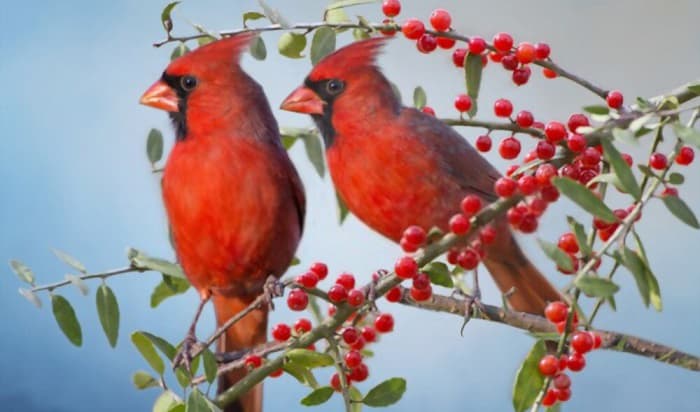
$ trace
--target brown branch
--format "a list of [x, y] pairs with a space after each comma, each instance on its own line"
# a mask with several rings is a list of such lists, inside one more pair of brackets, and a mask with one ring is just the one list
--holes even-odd
[[498, 122], [493, 122], [469, 119], [441, 119], [445, 124], [452, 126], [457, 126], [478, 127], [487, 129], [488, 131], [495, 130], [501, 130], [510, 131], [514, 133], [519, 133], [528, 134], [540, 138], [545, 138], [545, 134], [542, 130], [530, 127], [524, 128], [514, 123]]

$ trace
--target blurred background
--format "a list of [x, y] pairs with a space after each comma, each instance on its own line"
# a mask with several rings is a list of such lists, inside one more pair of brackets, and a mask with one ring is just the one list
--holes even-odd
[[[54, 246], [80, 258], [92, 272], [126, 265], [125, 248], [130, 245], [156, 256], [171, 258], [157, 176], [152, 175], [145, 153], [145, 136], [151, 127], [161, 128], [171, 144], [172, 133], [164, 113], [138, 105], [138, 97], [163, 71], [173, 46], [156, 49], [150, 45], [164, 36], [159, 17], [165, 2], [127, 0], [116, 2], [73, 1], [57, 2], [2, 0], [0, 18], [0, 78], [4, 81], [0, 103], [0, 143], [0, 259], [18, 258], [33, 267], [40, 284], [60, 280], [71, 271], [49, 252]], [[149, 308], [150, 293], [161, 277], [157, 274], [131, 275], [109, 281], [119, 300], [122, 321], [117, 349], [110, 349], [97, 319], [93, 295], [98, 283], [91, 282], [91, 296], [83, 297], [72, 287], [60, 291], [73, 302], [84, 332], [83, 348], [73, 347], [58, 329], [43, 294], [44, 308], [37, 310], [17, 293], [20, 283], [6, 266], [0, 279], [0, 409], [8, 411], [94, 411], [149, 410], [158, 392], [134, 390], [130, 374], [148, 367], [128, 340], [130, 332], [142, 328], [177, 342], [182, 337], [198, 302], [194, 292], [168, 300], [155, 310]], [[488, 39], [497, 31], [509, 31], [517, 40], [549, 42], [554, 60], [605, 88], [619, 88], [628, 99], [659, 94], [700, 76], [699, 1], [603, 0], [464, 1], [404, 1], [399, 21], [412, 16], [426, 19], [436, 6], [452, 11], [454, 28], [466, 34], [478, 34]], [[393, 375], [408, 378], [408, 393], [390, 410], [415, 411], [510, 410], [512, 378], [533, 340], [518, 330], [481, 321], [470, 322], [461, 338], [459, 318], [383, 304], [397, 318], [395, 332], [383, 337], [369, 363], [371, 375], [360, 387], [365, 390]], [[616, 314], [605, 306], [597, 326], [644, 336], [696, 354], [700, 353], [700, 272], [694, 261], [700, 235], [674, 218], [657, 201], [645, 210], [640, 230], [661, 285], [664, 309], [660, 314], [643, 306], [632, 277], [624, 271], [615, 277], [621, 287]], [[692, 411], [700, 404], [699, 374], [629, 355], [600, 351], [589, 356], [586, 370], [573, 376], [573, 397], [566, 410]], [[350, 217], [342, 227], [337, 225], [334, 194], [328, 177], [319, 179], [298, 143], [290, 152], [304, 180], [309, 204], [305, 236], [298, 253], [303, 266], [320, 259], [328, 263], [333, 273], [350, 270], [365, 282], [376, 268], [391, 266], [400, 249]], [[400, 88], [407, 103], [415, 86], [422, 85], [439, 116], [455, 116], [451, 101], [463, 88], [462, 72], [452, 66], [449, 52], [441, 51], [426, 56], [417, 52], [413, 43], [397, 37], [379, 60], [386, 73]], [[506, 72], [491, 65], [486, 69], [481, 95], [482, 117], [488, 118], [493, 100], [508, 96], [517, 109], [531, 109], [539, 120], [564, 119], [584, 105], [600, 103], [593, 95], [561, 79], [545, 80], [535, 68], [529, 85], [516, 89]], [[309, 59], [289, 60], [276, 54], [277, 33], [265, 34], [269, 58], [261, 63], [246, 55], [242, 64], [264, 87], [273, 108], [300, 83], [310, 68]], [[242, 12], [260, 9], [255, 0], [226, 1], [186, 1], [174, 10], [175, 34], [192, 34], [191, 22], [216, 30], [240, 27]], [[265, 383], [266, 410], [304, 410], [298, 401], [308, 392], [288, 375]], [[292, 22], [320, 21], [326, 1], [267, 1]], [[554, 241], [566, 228], [565, 214], [589, 219], [565, 201], [548, 210], [537, 236]], [[688, 170], [680, 194], [696, 211], [700, 211], [700, 168], [697, 161]], [[523, 247], [559, 286], [568, 280], [554, 271], [531, 237], [521, 239]], [[281, 126], [310, 126], [309, 118], [275, 110]], [[362, 14], [374, 22], [382, 19], [379, 4], [348, 9], [348, 15]], [[495, 286], [482, 275], [484, 301], [501, 302]], [[209, 308], [198, 328], [201, 338], [213, 329], [213, 314]], [[296, 318], [282, 304], [270, 324]], [[339, 396], [317, 410], [341, 409]], [[460, 129], [471, 142], [482, 130]], [[642, 160], [643, 149], [631, 147], [625, 149]], [[338, 39], [342, 44], [352, 40], [348, 32]], [[503, 170], [505, 164], [489, 156]]]

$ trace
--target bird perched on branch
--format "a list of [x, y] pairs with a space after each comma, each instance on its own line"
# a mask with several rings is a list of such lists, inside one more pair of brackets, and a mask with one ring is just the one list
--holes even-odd
[[[386, 41], [382, 38], [374, 38], [351, 44], [327, 56], [314, 67], [301, 86], [291, 93], [281, 105], [284, 110], [310, 114], [323, 135], [329, 170], [336, 189], [350, 211], [370, 227], [393, 241], [399, 242], [406, 227], [417, 225], [427, 230], [435, 226], [447, 231], [449, 218], [460, 211], [460, 201], [467, 195], [476, 195], [484, 202], [495, 201], [494, 183], [500, 176], [493, 166], [453, 129], [434, 117], [412, 108], [404, 107], [392, 90], [391, 84], [376, 65], [376, 56]], [[502, 292], [515, 291], [508, 298], [513, 309], [541, 315], [548, 301], [560, 300], [559, 293], [525, 256], [516, 242], [505, 218], [499, 218], [493, 223], [496, 234], [495, 242], [487, 246], [484, 262]]]
[[[240, 54], [247, 50], [253, 35], [243, 34], [216, 41], [201, 47], [171, 62], [162, 75], [141, 97], [141, 103], [169, 112], [176, 132], [176, 141], [165, 166], [162, 185], [164, 204], [172, 231], [177, 256], [189, 280], [201, 297], [201, 302], [184, 343], [184, 355], [195, 341], [195, 325], [203, 307], [211, 297], [219, 326], [248, 305], [261, 294], [268, 275], [281, 276], [292, 260], [302, 233], [305, 210], [305, 200], [302, 183], [280, 140], [278, 127], [262, 88], [239, 65]], [[248, 314], [226, 331], [219, 343], [219, 350], [228, 352], [251, 347], [266, 342], [267, 308], [261, 308]], [[227, 407], [225, 411], [254, 412], [262, 409], [262, 386], [259, 385]], [[219, 385], [220, 392], [240, 380], [246, 373], [240, 368], [221, 377]]]

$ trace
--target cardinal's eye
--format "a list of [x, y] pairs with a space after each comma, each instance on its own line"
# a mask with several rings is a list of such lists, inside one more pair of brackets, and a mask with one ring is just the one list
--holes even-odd
[[188, 75], [181, 78], [181, 85], [184, 90], [188, 92], [192, 90], [197, 86], [198, 82], [196, 78]]
[[327, 82], [326, 85], [327, 92], [333, 95], [336, 95], [341, 92], [344, 88], [344, 84], [341, 80], [332, 79]]

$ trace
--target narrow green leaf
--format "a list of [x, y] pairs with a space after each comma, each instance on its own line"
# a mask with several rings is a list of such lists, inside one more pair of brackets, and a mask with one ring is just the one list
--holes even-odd
[[587, 106], [583, 107], [583, 110], [589, 113], [599, 115], [605, 115], [609, 114], [610, 110], [607, 106], [597, 105], [590, 105], [592, 106]]
[[685, 179], [683, 175], [677, 172], [673, 172], [668, 175], [667, 180], [670, 184], [676, 185], [680, 185], [684, 183]]
[[183, 366], [177, 368], [174, 372], [177, 380], [180, 386], [184, 389], [190, 386], [191, 382], [191, 378], [190, 373], [189, 375]]
[[537, 340], [518, 370], [516, 376], [513, 388], [512, 397], [513, 407], [516, 412], [523, 412], [529, 409], [535, 401], [544, 383], [544, 377], [539, 371], [538, 365], [540, 360], [546, 353], [546, 348], [543, 340]]
[[9, 262], [10, 267], [13, 271], [19, 278], [21, 280], [29, 284], [34, 285], [35, 277], [31, 269], [23, 263], [21, 261], [12, 259]]
[[176, 277], [182, 279], [187, 279], [179, 265], [163, 259], [151, 257], [140, 251], [132, 248], [127, 249], [127, 256], [132, 266], [162, 273], [166, 275]]
[[541, 239], [537, 239], [538, 242], [541, 248], [549, 258], [555, 262], [558, 267], [566, 271], [573, 271], [573, 262], [570, 256], [556, 245], [547, 241]]
[[38, 308], [42, 308], [42, 303], [38, 296], [33, 292], [31, 290], [20, 288], [19, 291], [20, 295], [21, 295]]
[[177, 350], [174, 346], [164, 339], [148, 332], [142, 331], [136, 331], [147, 339], [158, 349], [165, 355], [168, 360], [172, 361], [174, 358]]
[[302, 34], [290, 32], [285, 32], [280, 38], [278, 42], [278, 49], [280, 53], [284, 56], [291, 58], [301, 58], [303, 57], [302, 53], [306, 46], [307, 41], [305, 36]]
[[352, 32], [353, 36], [354, 39], [358, 41], [363, 40], [370, 38], [370, 35], [367, 30], [359, 28], [354, 28]]
[[584, 228], [582, 224], [580, 223], [574, 218], [570, 216], [567, 216], [567, 220], [571, 229], [575, 236], [581, 252], [584, 256], [589, 256], [592, 254], [592, 250], [588, 244], [587, 235]]
[[658, 180], [658, 177], [654, 171], [648, 166], [646, 165], [638, 164], [637, 166], [640, 171], [646, 176], [648, 176], [652, 178], [657, 178]]
[[219, 408], [206, 398], [206, 396], [200, 392], [199, 388], [195, 387], [190, 394], [187, 400], [185, 412], [218, 412], [222, 411]]
[[260, 60], [265, 60], [267, 56], [267, 52], [266, 47], [264, 41], [261, 36], [256, 36], [252, 41], [250, 45], [249, 50], [251, 54], [255, 59]]
[[347, 23], [352, 22], [343, 8], [334, 8], [332, 9], [327, 9], [324, 11], [323, 20], [328, 23], [331, 24]]
[[383, 407], [391, 405], [399, 401], [403, 395], [406, 389], [406, 379], [395, 377], [384, 381], [373, 388], [366, 394], [362, 401], [366, 405], [372, 407]]
[[266, 16], [270, 21], [271, 23], [275, 24], [279, 24], [283, 29], [287, 29], [291, 28], [291, 25], [286, 18], [282, 16], [280, 12], [276, 9], [271, 8], [264, 0], [258, 0], [258, 2]]
[[298, 139], [297, 136], [295, 136], [281, 135], [282, 143], [285, 150], [290, 150], [291, 148]]
[[330, 355], [306, 349], [296, 348], [298, 349], [292, 349], [287, 352], [286, 357], [290, 360], [308, 368], [312, 368], [330, 366], [334, 363], [333, 359]]
[[184, 293], [189, 289], [190, 285], [186, 280], [165, 275], [163, 275], [163, 280], [156, 286], [151, 294], [150, 303], [151, 308], [155, 308], [166, 299]]
[[189, 53], [190, 49], [187, 47], [185, 43], [181, 42], [173, 49], [173, 50], [171, 54], [171, 61], [176, 59], [188, 53]]
[[164, 371], [164, 365], [163, 361], [157, 353], [152, 342], [141, 332], [134, 332], [131, 336], [132, 342], [142, 356], [159, 375], [162, 375]]
[[464, 64], [467, 93], [472, 98], [472, 106], [468, 113], [471, 118], [477, 114], [477, 103], [480, 89], [483, 67], [481, 57], [481, 55], [467, 53]]
[[429, 275], [431, 283], [449, 288], [453, 288], [454, 284], [449, 269], [445, 263], [441, 262], [433, 261], [424, 266], [421, 271]]
[[694, 83], [696, 84], [691, 84], [687, 86], [688, 89], [696, 95], [700, 95], [700, 83]]
[[307, 406], [314, 406], [322, 404], [326, 402], [330, 399], [334, 392], [333, 388], [328, 386], [324, 386], [316, 389], [300, 400], [300, 404]]
[[652, 113], [648, 113], [634, 120], [629, 124], [628, 129], [632, 131], [632, 132], [636, 132], [640, 130], [643, 126], [647, 124], [654, 114]]
[[427, 98], [426, 94], [424, 90], [421, 86], [419, 86], [414, 89], [413, 95], [413, 99], [414, 107], [419, 110], [425, 107], [427, 103]]
[[566, 177], [556, 177], [551, 180], [559, 191], [588, 212], [608, 223], [613, 223], [618, 220], [610, 208], [597, 197], [587, 188], [571, 179]]
[[154, 128], [149, 131], [147, 139], [147, 154], [148, 158], [152, 165], [159, 161], [162, 157], [163, 151], [163, 136], [160, 130]]
[[325, 174], [325, 167], [323, 149], [319, 135], [315, 133], [306, 133], [299, 136], [303, 139], [303, 140], [306, 153], [308, 158], [321, 178], [323, 178]]
[[79, 277], [75, 275], [70, 274], [66, 274], [68, 275], [65, 275], [65, 279], [67, 280], [77, 288], [79, 289], [80, 293], [84, 296], [86, 296], [89, 292], [89, 288], [87, 284]]
[[696, 229], [700, 229], [700, 224], [697, 219], [693, 212], [681, 198], [677, 196], [663, 196], [662, 199], [665, 205], [670, 212], [680, 220], [690, 226]]
[[344, 8], [359, 5], [373, 3], [375, 3], [379, 0], [339, 0], [334, 2], [333, 2], [326, 7], [327, 10], [330, 10], [340, 8]]
[[314, 388], [318, 387], [318, 383], [312, 373], [310, 369], [306, 367], [295, 361], [287, 360], [283, 365], [283, 370], [290, 375], [296, 379], [302, 384], [309, 387]]
[[[613, 128], [612, 133], [614, 139], [626, 143], [635, 144], [639, 143], [635, 137], [635, 133], [629, 129]], [[606, 139], [601, 139], [604, 140]]]
[[132, 381], [137, 390], [138, 389], [141, 390], [153, 387], [159, 387], [159, 382], [147, 372], [139, 370], [132, 375]]
[[347, 207], [345, 203], [338, 193], [336, 191], [336, 196], [338, 211], [339, 224], [342, 225], [347, 217], [349, 213], [349, 209]]
[[586, 275], [577, 278], [574, 283], [582, 292], [588, 296], [601, 297], [605, 298], [613, 295], [619, 291], [619, 286], [607, 279]]
[[204, 371], [207, 382], [211, 384], [216, 379], [217, 373], [218, 368], [216, 359], [213, 353], [206, 347], [202, 353], [202, 358]]
[[335, 50], [336, 44], [336, 35], [334, 30], [329, 27], [320, 27], [315, 32], [312, 41], [310, 51], [310, 57], [312, 65], [316, 65], [321, 59]]
[[678, 121], [677, 121], [672, 124], [673, 131], [680, 139], [689, 144], [691, 144], [699, 148], [700, 148], [700, 131], [694, 128], [689, 127], [682, 124]]
[[641, 189], [629, 166], [622, 157], [620, 153], [610, 141], [606, 139], [601, 139], [601, 143], [603, 148], [603, 152], [605, 159], [609, 162], [623, 189], [637, 200], [641, 200]]
[[184, 409], [182, 401], [177, 395], [170, 391], [166, 390], [157, 398], [153, 406], [152, 412], [173, 412], [173, 408], [177, 407], [178, 405], [182, 405]]
[[66, 253], [57, 249], [51, 248], [52, 252], [62, 261], [73, 268], [84, 274], [87, 273], [86, 267], [79, 261], [77, 259]]
[[616, 302], [614, 298], [614, 296], [611, 296], [605, 299], [608, 304], [613, 311], [616, 311]]
[[173, 27], [171, 17], [171, 13], [175, 6], [181, 2], [179, 1], [175, 1], [167, 4], [164, 8], [161, 13], [161, 22], [166, 32], [166, 33], [170, 33]]
[[117, 342], [119, 329], [120, 315], [117, 299], [111, 288], [105, 284], [103, 284], [97, 289], [96, 296], [96, 302], [97, 310], [100, 322], [110, 345], [110, 346], [115, 347]]
[[54, 294], [51, 296], [52, 300], [52, 310], [55, 318], [60, 328], [72, 344], [79, 347], [82, 345], [82, 334], [81, 327], [71, 304], [61, 295]]
[[265, 14], [255, 11], [248, 11], [250, 12], [245, 12], [242, 17], [243, 19], [243, 26], [247, 28], [247, 22], [260, 19], [265, 18]]
[[651, 270], [645, 249], [637, 232], [633, 230], [632, 232], [637, 248], [637, 252], [641, 258], [646, 270], [647, 283], [649, 291], [649, 300], [656, 311], [661, 311], [663, 307], [661, 297], [659, 284], [657, 279]]
[[650, 291], [649, 278], [646, 274], [647, 269], [645, 263], [637, 253], [627, 247], [622, 247], [622, 263], [630, 272], [634, 278], [643, 301], [644, 305], [648, 308], [650, 301]]

